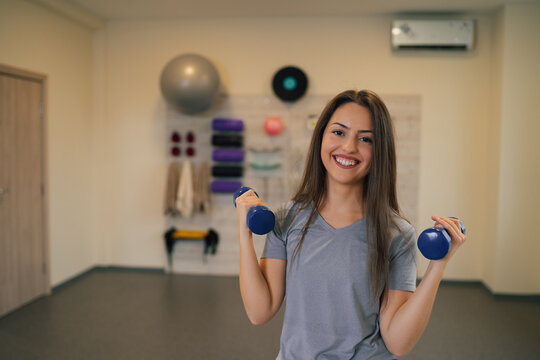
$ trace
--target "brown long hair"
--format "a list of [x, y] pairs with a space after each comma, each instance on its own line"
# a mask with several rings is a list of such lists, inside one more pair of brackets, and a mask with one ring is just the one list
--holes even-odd
[[385, 105], [378, 95], [368, 90], [355, 91], [347, 90], [335, 96], [326, 106], [322, 112], [315, 127], [312, 137], [305, 169], [301, 183], [292, 201], [299, 206], [298, 211], [313, 206], [309, 218], [303, 229], [302, 236], [293, 254], [291, 264], [299, 255], [304, 238], [317, 210], [323, 203], [328, 189], [326, 181], [327, 173], [321, 158], [321, 146], [324, 132], [331, 117], [338, 108], [347, 103], [355, 103], [368, 109], [371, 116], [373, 131], [373, 152], [370, 170], [364, 179], [363, 188], [367, 225], [368, 253], [376, 256], [370, 256], [371, 286], [374, 301], [382, 284], [387, 290], [389, 275], [389, 256], [390, 230], [391, 226], [397, 226], [391, 218], [396, 215], [401, 216], [397, 199], [396, 188], [396, 159], [394, 133], [392, 122], [388, 111]]

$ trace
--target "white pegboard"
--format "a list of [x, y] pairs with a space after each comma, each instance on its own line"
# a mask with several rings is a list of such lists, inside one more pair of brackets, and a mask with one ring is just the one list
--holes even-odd
[[[196, 166], [203, 161], [207, 162], [210, 168], [213, 164], [211, 158], [212, 150], [211, 139], [213, 132], [211, 127], [212, 119], [218, 117], [240, 119], [244, 120], [244, 149], [246, 153], [244, 164], [244, 176], [241, 180], [243, 184], [255, 188], [264, 201], [265, 205], [275, 209], [290, 199], [301, 177], [312, 133], [308, 126], [308, 121], [318, 117], [323, 108], [333, 95], [307, 95], [297, 102], [292, 104], [284, 103], [272, 95], [235, 95], [223, 99], [210, 111], [193, 116], [183, 114], [172, 108], [168, 108], [166, 123], [169, 137], [175, 130], [181, 134], [183, 140], [179, 145], [183, 154], [179, 157], [171, 157], [170, 150], [172, 143], [169, 138], [165, 140], [164, 155], [171, 161], [183, 162], [188, 159]], [[238, 273], [239, 250], [237, 240], [237, 220], [232, 201], [232, 194], [212, 194], [211, 213], [207, 215], [197, 214], [190, 218], [174, 217], [165, 217], [165, 229], [174, 226], [179, 229], [192, 230], [203, 230], [212, 228], [219, 233], [220, 239], [217, 254], [208, 256], [203, 262], [203, 243], [178, 241], [174, 247], [172, 272], [185, 273], [214, 274], [233, 275]], [[382, 96], [390, 112], [396, 129], [397, 145], [398, 196], [403, 213], [414, 225], [417, 213], [420, 139], [420, 97], [407, 95]], [[266, 149], [280, 148], [278, 156], [283, 157], [283, 166], [275, 170], [254, 170], [249, 168], [250, 155], [249, 148]], [[266, 117], [280, 117], [286, 128], [279, 136], [267, 136], [262, 128]], [[185, 154], [186, 144], [185, 137], [189, 130], [195, 134], [196, 140], [192, 145], [196, 151], [196, 155], [190, 159]], [[255, 236], [254, 243], [258, 256], [262, 252], [265, 236]]]

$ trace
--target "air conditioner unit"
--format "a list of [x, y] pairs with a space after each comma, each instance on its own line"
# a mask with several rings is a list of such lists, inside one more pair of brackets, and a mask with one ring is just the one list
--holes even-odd
[[474, 20], [395, 20], [392, 24], [391, 36], [392, 42], [392, 48], [397, 50], [408, 49], [437, 49], [460, 50], [468, 50], [472, 49], [474, 42]]

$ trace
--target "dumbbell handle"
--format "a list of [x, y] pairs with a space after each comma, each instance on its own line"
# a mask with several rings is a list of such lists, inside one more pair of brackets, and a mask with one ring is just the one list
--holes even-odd
[[[438, 260], [444, 258], [451, 248], [451, 237], [445, 229], [441, 227], [433, 227], [425, 230], [421, 233], [418, 239], [418, 248], [423, 256], [431, 260]], [[450, 217], [459, 224], [461, 232], [465, 235], [466, 229], [462, 222], [458, 218]]]
[[[249, 229], [254, 233], [259, 235], [263, 235], [269, 232], [274, 228], [275, 224], [275, 216], [271, 210], [265, 206], [253, 206], [248, 212], [246, 219], [247, 224]], [[237, 190], [233, 196], [233, 202], [236, 208], [236, 199], [244, 193], [252, 189], [248, 187], [242, 187], [238, 190]], [[258, 198], [258, 194], [254, 191], [255, 194]]]

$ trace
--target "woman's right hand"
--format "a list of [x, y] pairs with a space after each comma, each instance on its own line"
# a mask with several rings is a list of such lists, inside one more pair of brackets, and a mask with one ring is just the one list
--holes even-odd
[[443, 227], [451, 237], [452, 243], [450, 250], [445, 257], [439, 260], [431, 260], [436, 262], [447, 263], [449, 260], [458, 249], [467, 239], [466, 235], [461, 232], [459, 220], [453, 218], [449, 218], [438, 216], [432, 216], [432, 220], [435, 220], [435, 227]]
[[276, 314], [280, 307], [284, 297], [285, 289], [286, 260], [262, 258], [259, 262], [254, 248], [252, 234], [247, 225], [247, 215], [250, 209], [256, 206], [263, 205], [262, 200], [257, 196], [253, 190], [249, 190], [235, 199], [239, 225], [240, 265], [239, 276], [240, 290], [247, 316], [254, 325], [261, 325], [267, 322]]
[[236, 198], [236, 212], [237, 210], [239, 228], [250, 231], [247, 225], [247, 215], [250, 209], [256, 206], [263, 205], [262, 200], [256, 195], [254, 191], [250, 189], [244, 193], [240, 196]]

